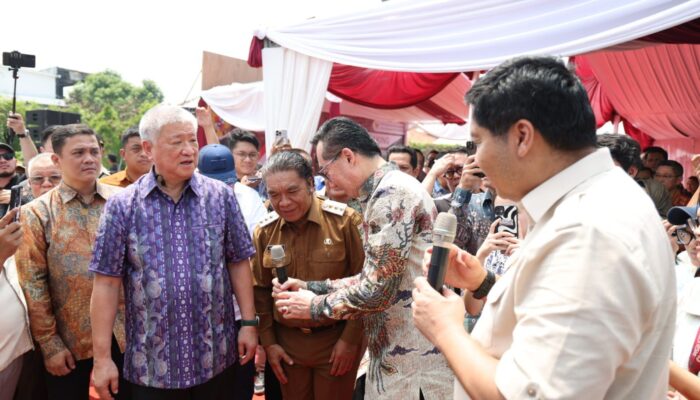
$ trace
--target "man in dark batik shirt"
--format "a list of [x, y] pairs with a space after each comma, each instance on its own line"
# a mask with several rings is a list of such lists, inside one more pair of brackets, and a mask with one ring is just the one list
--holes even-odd
[[[91, 311], [95, 362], [94, 381], [101, 398], [107, 398], [119, 374], [109, 357], [110, 326], [113, 322], [119, 287], [123, 283], [126, 301], [127, 347], [123, 375], [131, 383], [133, 399], [216, 399], [232, 396], [233, 362], [247, 363], [253, 359], [257, 345], [257, 333], [249, 258], [255, 251], [232, 189], [223, 183], [195, 173], [198, 156], [195, 118], [185, 110], [171, 106], [155, 106], [144, 115], [139, 128], [145, 151], [154, 161], [155, 168], [108, 202], [99, 229], [90, 270], [96, 274]], [[233, 293], [242, 311], [242, 328], [237, 333], [234, 324]]]

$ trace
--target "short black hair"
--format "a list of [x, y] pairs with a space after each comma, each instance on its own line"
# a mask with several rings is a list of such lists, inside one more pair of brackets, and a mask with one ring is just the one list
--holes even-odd
[[236, 146], [238, 142], [246, 142], [251, 144], [259, 151], [260, 147], [260, 143], [256, 137], [253, 133], [239, 128], [235, 128], [231, 133], [230, 149], [233, 150]]
[[678, 162], [673, 160], [667, 160], [663, 161], [658, 165], [657, 170], [658, 172], [658, 167], [666, 166], [671, 168], [672, 169], [674, 174], [679, 178], [683, 176], [684, 170], [683, 166]]
[[667, 151], [660, 147], [656, 146], [649, 146], [641, 153], [645, 155], [654, 153], [663, 155], [663, 161], [668, 160], [668, 155]]
[[633, 166], [638, 166], [641, 160], [640, 155], [641, 148], [638, 142], [626, 135], [616, 134], [602, 134], [597, 136], [597, 143], [598, 147], [607, 147], [609, 150], [613, 159], [621, 166], [623, 170], [627, 172]]
[[130, 127], [125, 130], [125, 131], [121, 136], [120, 140], [121, 144], [121, 148], [123, 149], [125, 148], [128, 141], [133, 137], [138, 137], [140, 138], [138, 127]]
[[388, 149], [387, 154], [387, 160], [391, 154], [395, 153], [399, 153], [408, 154], [410, 157], [410, 165], [414, 170], [417, 166], [418, 162], [417, 159], [417, 155], [415, 149], [407, 146], [399, 145], [394, 145]]
[[546, 142], [555, 149], [565, 151], [573, 151], [596, 146], [596, 122], [586, 91], [578, 79], [564, 64], [552, 57], [528, 56], [508, 60], [490, 71], [473, 85], [466, 97], [467, 102], [473, 107], [473, 117], [476, 122], [496, 136], [503, 136], [515, 122], [522, 119], [527, 120], [539, 131]]
[[277, 153], [270, 157], [262, 169], [262, 175], [264, 179], [270, 174], [287, 171], [295, 171], [298, 175], [298, 176], [306, 181], [313, 187], [313, 174], [311, 165], [306, 158], [297, 152], [287, 150]]
[[700, 179], [696, 176], [691, 176], [687, 178], [690, 179], [700, 183]]
[[95, 133], [88, 125], [82, 124], [70, 124], [57, 127], [52, 136], [51, 137], [52, 146], [55, 153], [60, 155], [67, 139], [74, 136], [81, 135], [89, 135], [97, 137]]
[[56, 129], [60, 127], [60, 125], [51, 125], [47, 127], [41, 132], [41, 137], [40, 146], [45, 147], [47, 142], [49, 141], [56, 130]]
[[108, 160], [113, 163], [117, 163], [118, 159], [116, 155], [111, 153], [107, 155]]
[[319, 129], [311, 141], [312, 145], [316, 145], [320, 142], [324, 142], [324, 150], [323, 159], [329, 159], [340, 153], [343, 148], [348, 148], [366, 157], [381, 156], [381, 151], [378, 145], [365, 128], [351, 119], [344, 117], [336, 117], [325, 122]]

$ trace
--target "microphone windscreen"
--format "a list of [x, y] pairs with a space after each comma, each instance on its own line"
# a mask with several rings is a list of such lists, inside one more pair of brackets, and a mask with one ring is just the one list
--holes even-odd
[[445, 212], [440, 212], [435, 221], [433, 229], [434, 233], [454, 238], [456, 231], [457, 224], [457, 220], [456, 215]]

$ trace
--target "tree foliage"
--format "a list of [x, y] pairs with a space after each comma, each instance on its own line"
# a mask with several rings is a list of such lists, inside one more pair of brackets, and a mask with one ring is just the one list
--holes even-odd
[[105, 153], [112, 153], [117, 154], [120, 146], [119, 140], [121, 135], [128, 127], [137, 125], [143, 113], [153, 106], [163, 101], [163, 94], [154, 81], [144, 80], [141, 87], [135, 86], [123, 80], [117, 72], [107, 70], [103, 72], [89, 75], [86, 80], [76, 85], [71, 92], [67, 101], [67, 105], [77, 109], [83, 121], [101, 135], [105, 143]]
[[[16, 112], [25, 117], [27, 110], [42, 109], [79, 113], [81, 117], [81, 121], [89, 126], [102, 137], [105, 143], [105, 156], [110, 153], [117, 154], [120, 147], [120, 136], [128, 127], [137, 125], [142, 115], [151, 107], [163, 101], [163, 94], [154, 81], [144, 80], [141, 86], [135, 86], [123, 80], [117, 72], [107, 70], [102, 72], [89, 75], [84, 81], [77, 84], [70, 93], [65, 107], [41, 105], [33, 102], [18, 101], [16, 105]], [[12, 98], [0, 98], [0, 115], [7, 116], [11, 109]], [[14, 147], [19, 148], [16, 142]]]

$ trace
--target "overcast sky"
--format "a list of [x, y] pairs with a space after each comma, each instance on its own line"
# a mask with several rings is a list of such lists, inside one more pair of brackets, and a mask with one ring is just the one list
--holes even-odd
[[[178, 103], [183, 102], [201, 70], [202, 51], [209, 51], [246, 59], [253, 31], [260, 26], [283, 26], [315, 16], [319, 17], [345, 13], [379, 4], [381, 0], [253, 0], [247, 1], [179, 0], [163, 1], [139, 0], [104, 1], [68, 0], [21, 0], [4, 3], [0, 25], [0, 46], [2, 51], [17, 51], [36, 55], [37, 69], [57, 66], [87, 72], [96, 72], [111, 69], [121, 74], [123, 78], [137, 85], [144, 79], [154, 80], [164, 92], [167, 102]], [[195, 93], [200, 89], [198, 80]]]

